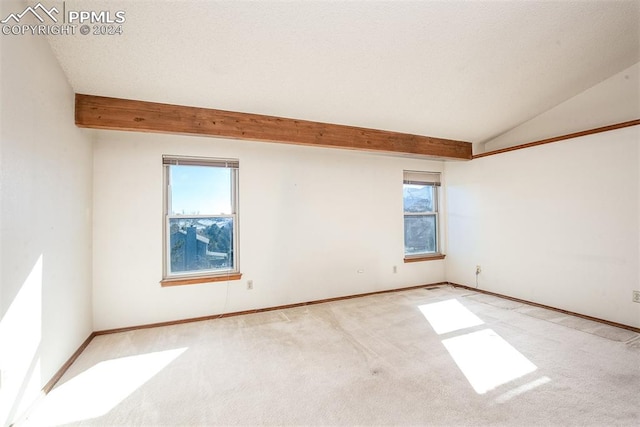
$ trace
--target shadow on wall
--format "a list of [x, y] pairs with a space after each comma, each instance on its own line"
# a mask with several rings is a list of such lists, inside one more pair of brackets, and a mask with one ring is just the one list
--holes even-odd
[[0, 419], [2, 425], [8, 425], [19, 414], [24, 412], [41, 390], [42, 384], [41, 364], [40, 357], [42, 338], [42, 328], [43, 256], [41, 253], [34, 263], [19, 289], [0, 321], [0, 391]]

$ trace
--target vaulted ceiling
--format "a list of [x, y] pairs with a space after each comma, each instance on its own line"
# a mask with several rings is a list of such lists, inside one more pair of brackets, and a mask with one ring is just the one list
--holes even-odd
[[530, 119], [640, 61], [640, 1], [362, 1], [65, 1], [66, 10], [122, 10], [127, 13], [122, 35], [100, 36], [95, 35], [51, 36], [49, 41], [75, 92], [80, 93], [263, 114], [478, 142], [485, 141]]

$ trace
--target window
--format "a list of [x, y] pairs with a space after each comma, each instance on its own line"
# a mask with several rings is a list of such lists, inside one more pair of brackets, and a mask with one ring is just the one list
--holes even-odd
[[404, 171], [403, 190], [405, 262], [432, 259], [442, 259], [443, 257], [440, 252], [438, 206], [438, 190], [440, 186], [440, 174], [429, 172]]
[[165, 234], [164, 273], [163, 286], [239, 279], [238, 247], [237, 188], [239, 163], [237, 160], [173, 157], [163, 156], [165, 183]]

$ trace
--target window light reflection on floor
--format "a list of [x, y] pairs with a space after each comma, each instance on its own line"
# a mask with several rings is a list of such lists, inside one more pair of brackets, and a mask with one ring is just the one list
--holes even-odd
[[429, 322], [436, 333], [440, 335], [475, 326], [484, 324], [484, 322], [469, 310], [456, 299], [451, 299], [443, 301], [421, 305], [419, 308], [424, 316]]
[[530, 391], [538, 387], [551, 382], [551, 378], [544, 376], [535, 380], [522, 385], [506, 392], [496, 398], [494, 402], [500, 403], [504, 403], [520, 395]]
[[[485, 323], [455, 298], [419, 306], [420, 310], [436, 333], [440, 335], [458, 333], [452, 337], [443, 339], [442, 342], [452, 358], [477, 393], [483, 394], [499, 386], [510, 382], [536, 370], [537, 367], [495, 332], [490, 329], [485, 329], [464, 333], [466, 329], [482, 325]], [[536, 383], [533, 388], [540, 385]]]
[[175, 349], [131, 356], [101, 362], [52, 390], [28, 419], [25, 425], [56, 425], [100, 417], [108, 412], [116, 406], [182, 354], [187, 348]]
[[443, 344], [478, 395], [483, 394], [501, 385], [512, 381], [536, 370], [536, 366], [490, 328], [443, 340]]

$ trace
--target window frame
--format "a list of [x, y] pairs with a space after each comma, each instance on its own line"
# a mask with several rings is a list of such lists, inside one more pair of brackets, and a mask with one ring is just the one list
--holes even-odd
[[[404, 170], [403, 175], [403, 242], [404, 262], [407, 263], [423, 261], [440, 260], [445, 258], [445, 254], [442, 253], [440, 222], [440, 198], [441, 176], [440, 172]], [[434, 223], [435, 234], [434, 238], [435, 242], [435, 252], [425, 252], [409, 254], [406, 251], [405, 235], [406, 231], [405, 220], [408, 217], [434, 217]], [[432, 187], [432, 210], [421, 212], [406, 212], [404, 202], [404, 185], [422, 185]]]
[[[238, 280], [243, 276], [240, 272], [239, 241], [239, 199], [238, 195], [239, 171], [239, 159], [231, 159], [162, 155], [163, 179], [163, 274], [160, 282], [162, 286], [173, 286], [234, 280]], [[226, 269], [213, 269], [185, 272], [171, 273], [170, 268], [171, 240], [170, 232], [172, 219], [185, 219], [212, 218], [217, 217], [231, 218], [233, 223], [232, 232], [233, 267]], [[230, 181], [231, 213], [227, 214], [193, 214], [179, 215], [171, 214], [171, 199], [172, 195], [171, 182], [171, 166], [190, 166], [226, 168], [230, 170], [231, 182]]]

